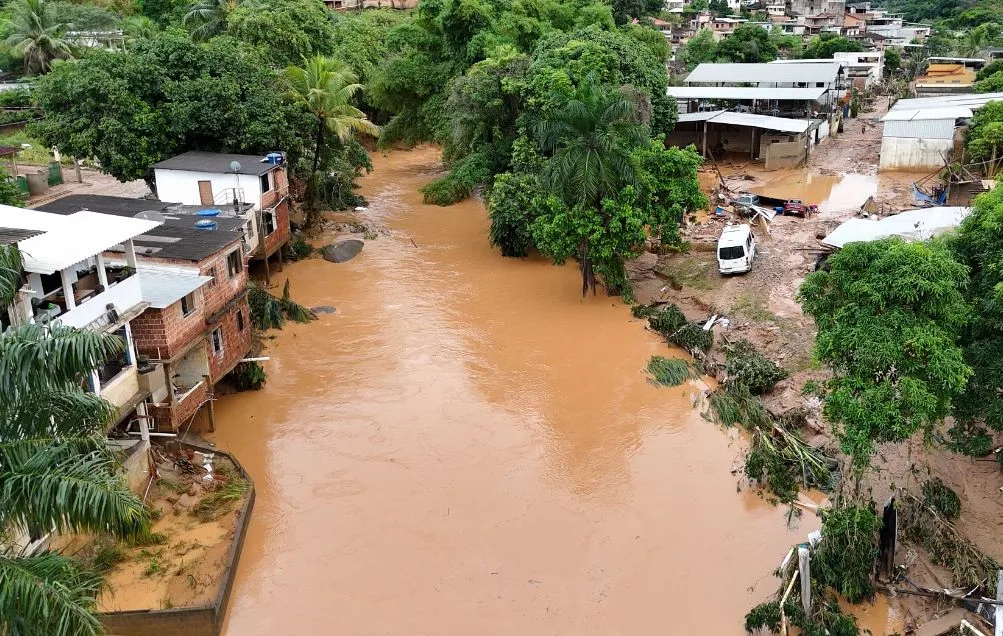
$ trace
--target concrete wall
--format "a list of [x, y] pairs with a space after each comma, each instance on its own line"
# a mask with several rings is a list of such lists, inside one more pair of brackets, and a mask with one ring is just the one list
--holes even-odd
[[118, 408], [124, 407], [139, 391], [138, 374], [135, 364], [126, 367], [106, 384], [101, 385], [100, 396]]
[[800, 141], [795, 142], [779, 143], [770, 144], [766, 149], [763, 155], [765, 162], [765, 166], [767, 170], [772, 170], [793, 168], [802, 164], [805, 159], [805, 147], [804, 143]]
[[944, 156], [950, 157], [953, 146], [953, 139], [931, 139], [884, 137], [881, 144], [879, 170], [931, 170], [944, 166]]
[[[238, 513], [234, 535], [222, 575], [219, 589], [211, 605], [202, 607], [140, 610], [104, 613], [97, 615], [109, 636], [218, 636], [221, 631], [235, 576], [255, 499], [255, 490], [252, 482], [247, 500]], [[202, 451], [225, 455], [231, 460], [245, 479], [252, 481], [242, 467], [232, 456], [215, 448], [184, 444], [189, 447]]]
[[140, 496], [144, 494], [150, 473], [150, 455], [149, 451], [150, 443], [147, 441], [139, 441], [137, 445], [130, 452], [128, 456], [123, 463], [122, 469], [131, 490], [136, 494]]
[[260, 205], [261, 193], [259, 177], [255, 175], [242, 175], [211, 173], [194, 171], [155, 169], [155, 179], [157, 187], [157, 194], [160, 201], [190, 205], [202, 205], [198, 184], [199, 181], [211, 181], [213, 196], [224, 190], [235, 188], [242, 190], [244, 202]]

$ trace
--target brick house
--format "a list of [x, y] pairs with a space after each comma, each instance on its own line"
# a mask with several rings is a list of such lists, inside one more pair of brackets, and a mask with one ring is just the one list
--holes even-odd
[[176, 202], [184, 206], [212, 206], [219, 210], [219, 216], [242, 218], [248, 222], [248, 236], [252, 260], [264, 262], [267, 280], [270, 276], [269, 258], [277, 254], [281, 271], [281, 249], [290, 240], [289, 195], [288, 173], [282, 153], [270, 153], [266, 156], [191, 151], [153, 165], [158, 197], [163, 201]]
[[[137, 276], [147, 308], [131, 322], [136, 351], [148, 368], [140, 377], [140, 382], [149, 392], [146, 408], [155, 431], [175, 431], [185, 427], [205, 405], [211, 421], [213, 386], [250, 352], [253, 339], [247, 295], [247, 251], [244, 234], [231, 227], [241, 221], [220, 218], [213, 226], [190, 226], [182, 214], [133, 239], [137, 259]], [[146, 214], [151, 203], [145, 200], [75, 195], [47, 204], [40, 209], [70, 215], [83, 207], [98, 211], [104, 210], [123, 216]], [[104, 255], [111, 263], [122, 256], [113, 249]]]

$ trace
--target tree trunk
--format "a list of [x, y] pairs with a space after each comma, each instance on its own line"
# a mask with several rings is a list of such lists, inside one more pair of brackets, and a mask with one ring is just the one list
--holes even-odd
[[316, 140], [315, 150], [311, 172], [308, 182], [307, 195], [307, 225], [311, 227], [315, 227], [319, 216], [317, 208], [317, 174], [324, 135], [324, 122], [323, 118], [319, 118]]
[[595, 296], [596, 293], [596, 281], [589, 249], [588, 239], [584, 239], [581, 244], [580, 249], [580, 266], [582, 274], [582, 292], [585, 297], [590, 289]]

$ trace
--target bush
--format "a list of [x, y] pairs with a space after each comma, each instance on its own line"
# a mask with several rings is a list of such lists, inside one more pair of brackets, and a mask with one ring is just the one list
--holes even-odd
[[780, 381], [788, 377], [788, 372], [775, 364], [758, 351], [750, 341], [742, 339], [725, 348], [726, 362], [727, 382], [733, 384], [743, 384], [754, 394], [763, 394], [768, 392]]
[[677, 386], [689, 379], [695, 377], [694, 373], [689, 362], [681, 359], [672, 359], [659, 356], [652, 356], [647, 366], [647, 371], [653, 383], [664, 386]]
[[531, 226], [540, 215], [541, 209], [535, 199], [542, 193], [539, 176], [522, 173], [504, 173], [496, 177], [488, 201], [488, 206], [490, 217], [490, 244], [500, 249], [504, 257], [527, 257], [530, 248], [534, 247]]
[[296, 261], [305, 259], [312, 253], [313, 249], [302, 234], [296, 232], [293, 236], [289, 244], [289, 251], [292, 260]]
[[262, 388], [267, 378], [265, 371], [256, 361], [239, 362], [230, 373], [230, 379], [232, 384], [237, 391], [258, 390]]
[[674, 304], [670, 304], [665, 306], [661, 309], [648, 314], [649, 326], [655, 331], [667, 338], [678, 330], [687, 323], [687, 320], [679, 308]]
[[874, 597], [874, 591], [871, 576], [879, 556], [878, 537], [882, 522], [872, 507], [842, 506], [823, 512], [822, 539], [813, 557], [812, 577], [834, 589], [852, 603], [857, 603]]
[[748, 388], [743, 385], [720, 387], [709, 396], [709, 404], [715, 419], [724, 426], [740, 425], [749, 430], [753, 430], [761, 427], [769, 427], [772, 423], [770, 416], [760, 401], [749, 392]]
[[481, 153], [474, 153], [464, 158], [452, 169], [448, 175], [427, 184], [421, 188], [424, 203], [445, 206], [451, 205], [469, 197], [475, 188], [486, 181], [490, 176], [487, 159]]
[[929, 506], [946, 519], [955, 519], [960, 515], [961, 505], [959, 497], [952, 489], [945, 485], [940, 478], [934, 477], [923, 483], [921, 489], [924, 499], [925, 504]]
[[713, 346], [713, 332], [708, 330], [704, 330], [703, 327], [695, 323], [688, 323], [668, 336], [668, 341], [687, 351], [695, 354], [697, 351], [706, 352]]

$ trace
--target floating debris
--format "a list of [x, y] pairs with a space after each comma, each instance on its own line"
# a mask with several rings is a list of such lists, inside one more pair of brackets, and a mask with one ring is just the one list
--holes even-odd
[[323, 305], [319, 306], [313, 307], [310, 310], [316, 314], [333, 314], [337, 311], [336, 307], [328, 305]]

